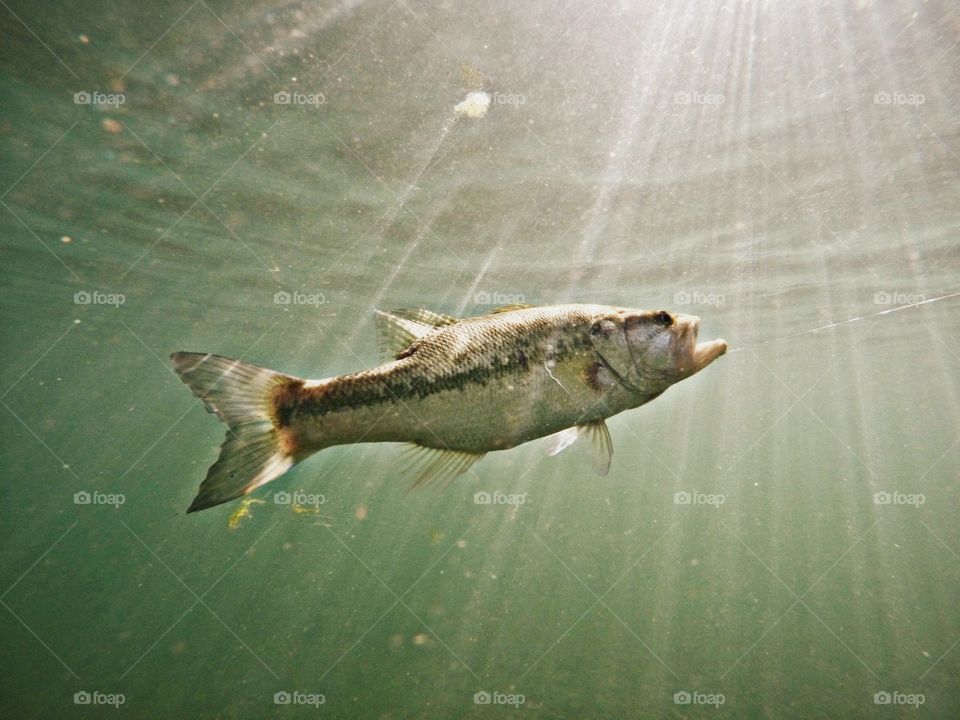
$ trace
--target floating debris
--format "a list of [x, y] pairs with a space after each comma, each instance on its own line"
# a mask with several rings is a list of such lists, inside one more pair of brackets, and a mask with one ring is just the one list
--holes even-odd
[[228, 527], [235, 530], [245, 520], [253, 516], [249, 508], [254, 504], [264, 504], [265, 501], [254, 498], [245, 498], [241, 503], [237, 510], [228, 518]]
[[473, 91], [488, 90], [491, 84], [490, 79], [483, 74], [480, 70], [473, 66], [466, 63], [460, 63], [461, 80], [463, 88], [469, 91]]
[[457, 104], [454, 109], [454, 114], [456, 118], [467, 117], [477, 119], [482, 118], [486, 115], [491, 103], [491, 97], [487, 92], [483, 91], [469, 93], [464, 100]]

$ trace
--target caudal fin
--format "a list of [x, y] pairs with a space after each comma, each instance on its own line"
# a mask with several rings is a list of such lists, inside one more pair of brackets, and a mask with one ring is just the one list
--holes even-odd
[[170, 355], [176, 371], [196, 396], [203, 401], [208, 411], [214, 413], [227, 424], [228, 430], [217, 461], [210, 467], [187, 513], [215, 506], [246, 494], [283, 474], [297, 462], [291, 450], [282, 444], [275, 409], [278, 395], [303, 384], [299, 379], [229, 358], [203, 353], [179, 352]]

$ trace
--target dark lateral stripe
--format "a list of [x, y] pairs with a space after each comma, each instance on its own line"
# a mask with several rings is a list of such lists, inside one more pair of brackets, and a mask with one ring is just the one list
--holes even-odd
[[[379, 404], [411, 399], [422, 399], [437, 393], [455, 390], [465, 390], [472, 386], [484, 386], [507, 375], [520, 375], [529, 371], [530, 366], [545, 362], [543, 350], [528, 343], [509, 351], [505, 347], [499, 356], [494, 355], [482, 366], [432, 379], [421, 376], [422, 368], [415, 363], [386, 378], [371, 376], [361, 373], [343, 376], [326, 385], [302, 391], [291, 405], [278, 411], [278, 415], [291, 423], [298, 417], [316, 417], [340, 410], [366, 408]], [[552, 356], [557, 361], [590, 347], [589, 340], [585, 338], [581, 341], [555, 338]]]

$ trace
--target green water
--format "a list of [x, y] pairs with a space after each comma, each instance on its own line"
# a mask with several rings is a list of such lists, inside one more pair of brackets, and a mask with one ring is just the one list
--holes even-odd
[[[960, 712], [960, 395], [960, 297], [879, 313], [960, 290], [957, 10], [948, 3], [776, 4], [714, 1], [690, 5], [359, 2], [277, 4], [202, 1], [170, 4], [12, 2], [0, 8], [3, 365], [0, 374], [3, 474], [0, 496], [0, 715], [4, 718], [404, 718], [957, 717]], [[704, 338], [724, 337], [735, 351], [647, 406], [609, 421], [615, 452], [610, 476], [599, 479], [578, 447], [548, 459], [540, 442], [489, 456], [446, 491], [408, 493], [397, 446], [330, 448], [255, 494], [248, 516], [229, 521], [240, 503], [184, 515], [224, 433], [173, 374], [166, 357], [175, 350], [211, 351], [309, 378], [327, 377], [377, 363], [373, 308], [416, 307], [466, 315], [517, 302], [597, 302], [698, 313]], [[455, 105], [483, 86], [495, 100], [483, 118], [455, 117]], [[296, 509], [273, 501], [277, 491], [323, 494], [323, 504]], [[477, 505], [479, 491], [527, 495], [515, 506]], [[80, 91], [123, 94], [123, 104], [74, 103]], [[277, 292], [301, 293], [307, 304], [277, 304]], [[275, 103], [285, 90], [304, 102]]]

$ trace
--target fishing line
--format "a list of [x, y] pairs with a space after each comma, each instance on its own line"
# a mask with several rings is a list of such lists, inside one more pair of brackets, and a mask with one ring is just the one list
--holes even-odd
[[743, 345], [727, 351], [727, 354], [781, 340], [814, 333], [874, 317], [884, 316], [901, 310], [913, 308], [960, 296], [960, 291], [912, 303], [891, 308], [874, 313], [828, 324], [823, 326], [769, 339], [748, 345]]

